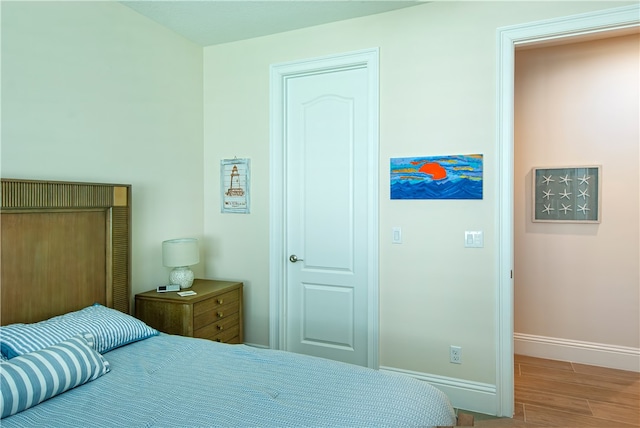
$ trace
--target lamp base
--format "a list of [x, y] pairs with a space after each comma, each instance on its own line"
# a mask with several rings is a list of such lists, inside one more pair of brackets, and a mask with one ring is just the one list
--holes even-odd
[[171, 271], [169, 281], [170, 279], [170, 284], [179, 284], [181, 289], [191, 288], [194, 278], [194, 274], [192, 270], [188, 267], [176, 267]]

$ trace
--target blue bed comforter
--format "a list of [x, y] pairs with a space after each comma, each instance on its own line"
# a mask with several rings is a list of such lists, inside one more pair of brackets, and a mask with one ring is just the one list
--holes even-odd
[[440, 391], [424, 382], [400, 375], [390, 374], [338, 362], [280, 351], [259, 349], [243, 345], [227, 345], [205, 340], [162, 334], [103, 354], [111, 365], [111, 372], [91, 382], [73, 389], [22, 412], [1, 421], [2, 428], [21, 427], [283, 427], [289, 426], [298, 427], [409, 427], [443, 425], [455, 425], [454, 412], [446, 396]]

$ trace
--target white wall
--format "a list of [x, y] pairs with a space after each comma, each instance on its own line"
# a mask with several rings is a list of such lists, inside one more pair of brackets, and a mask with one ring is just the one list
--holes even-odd
[[[168, 271], [161, 263], [161, 240], [185, 236], [201, 237], [203, 227], [202, 48], [115, 2], [2, 2], [2, 98], [1, 173], [3, 177], [132, 184], [133, 210], [132, 288], [135, 293], [147, 290], [167, 281]], [[203, 266], [198, 266], [196, 272], [205, 270]]]
[[[640, 210], [639, 164], [640, 120], [640, 64], [639, 57], [640, 37], [637, 34], [519, 51], [516, 56], [515, 211], [515, 332], [534, 342], [537, 336], [557, 340], [561, 346], [563, 340], [598, 344], [600, 348], [617, 347], [640, 348]], [[539, 166], [587, 165], [602, 165], [602, 220], [600, 224], [531, 223], [531, 168]], [[522, 351], [540, 356], [577, 360], [573, 354], [546, 354], [546, 345], [538, 350], [525, 345]]]
[[[269, 276], [268, 255], [269, 115], [269, 64], [373, 47], [380, 47], [380, 300], [380, 365], [420, 373], [427, 373], [495, 385], [497, 234], [496, 185], [497, 171], [496, 134], [496, 31], [498, 27], [624, 5], [612, 2], [433, 2], [407, 9], [244, 41], [204, 48], [205, 125], [205, 179], [205, 234], [215, 247], [206, 262], [208, 276], [243, 279], [247, 285], [246, 342], [268, 345]], [[484, 201], [389, 201], [389, 157], [481, 153], [485, 155]], [[235, 156], [252, 158], [252, 213], [248, 215], [219, 214], [219, 160]], [[485, 230], [485, 249], [463, 249], [463, 230]], [[463, 346], [463, 365], [448, 363], [448, 349], [451, 344]], [[391, 227], [403, 226], [403, 245], [391, 245]]]

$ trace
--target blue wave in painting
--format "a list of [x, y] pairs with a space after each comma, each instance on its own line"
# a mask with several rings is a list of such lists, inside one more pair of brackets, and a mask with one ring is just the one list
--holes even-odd
[[390, 187], [391, 195], [391, 199], [483, 199], [483, 188], [482, 181], [468, 180], [442, 181], [444, 182], [432, 181], [417, 181], [402, 180], [392, 182]]

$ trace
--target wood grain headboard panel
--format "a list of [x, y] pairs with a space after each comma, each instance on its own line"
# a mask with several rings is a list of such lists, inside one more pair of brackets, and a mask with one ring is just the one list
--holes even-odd
[[96, 302], [130, 314], [131, 185], [1, 179], [0, 234], [0, 325], [19, 322], [26, 323], [35, 322], [85, 307]]

